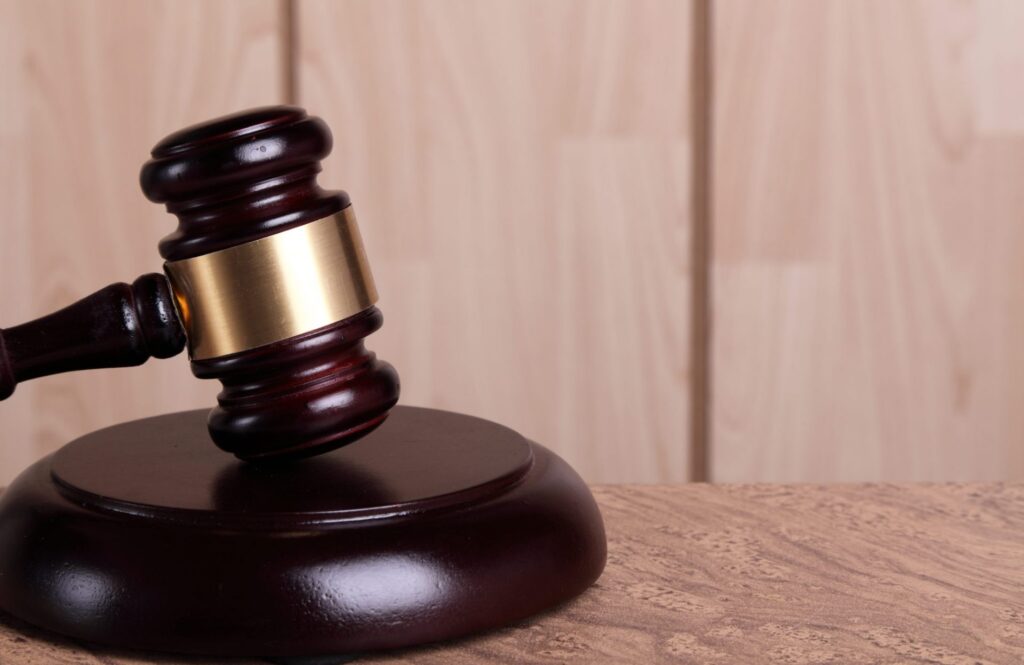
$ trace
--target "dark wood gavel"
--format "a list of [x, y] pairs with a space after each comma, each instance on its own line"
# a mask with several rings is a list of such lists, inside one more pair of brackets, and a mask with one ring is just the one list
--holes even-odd
[[362, 339], [382, 326], [382, 315], [374, 305], [377, 296], [348, 194], [318, 187], [319, 161], [331, 153], [332, 139], [326, 124], [296, 107], [257, 108], [194, 126], [168, 136], [157, 144], [141, 173], [141, 187], [150, 200], [163, 203], [179, 220], [178, 228], [159, 243], [165, 274], [146, 274], [130, 284], [115, 283], [56, 313], [0, 332], [0, 400], [9, 397], [21, 381], [57, 373], [94, 368], [140, 365], [150, 357], [169, 358], [188, 346], [192, 370], [198, 378], [218, 378], [224, 385], [207, 423], [215, 444], [247, 461], [309, 456], [352, 442], [381, 424], [399, 397], [397, 372], [365, 348]]

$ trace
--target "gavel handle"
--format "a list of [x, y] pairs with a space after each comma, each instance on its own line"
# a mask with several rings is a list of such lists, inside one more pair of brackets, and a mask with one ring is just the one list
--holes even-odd
[[10, 396], [19, 382], [43, 376], [72, 371], [105, 367], [121, 367], [139, 365], [151, 357], [168, 358], [183, 350], [186, 339], [167, 280], [162, 274], [146, 274], [130, 285], [123, 283], [113, 284], [57, 312], [18, 326], [0, 330], [0, 401]]

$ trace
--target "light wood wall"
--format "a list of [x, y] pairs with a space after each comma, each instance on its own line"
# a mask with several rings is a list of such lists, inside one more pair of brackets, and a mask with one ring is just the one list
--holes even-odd
[[[1024, 3], [1005, 1], [823, 0], [213, 0], [0, 0], [0, 199], [7, 203], [0, 230], [0, 326], [22, 322], [112, 282], [160, 268], [155, 244], [174, 220], [139, 194], [136, 173], [156, 139], [187, 124], [252, 105], [294, 102], [327, 119], [337, 140], [321, 181], [353, 196], [382, 295], [385, 327], [369, 344], [401, 370], [404, 402], [466, 411], [508, 423], [564, 455], [589, 481], [973, 479], [1020, 478], [1024, 473], [1024, 357], [1014, 343], [1024, 335], [1024, 91]], [[211, 404], [218, 384], [192, 379], [184, 357], [133, 368], [47, 378], [26, 384], [0, 408], [0, 482], [74, 436], [124, 419]]]
[[687, 364], [689, 99], [687, 92], [690, 7], [676, 0], [630, 2], [579, 0], [383, 2], [311, 0], [298, 4], [298, 99], [323, 115], [338, 137], [336, 154], [325, 165], [324, 180], [345, 184], [366, 230], [387, 323], [374, 345], [401, 370], [404, 400], [469, 412], [514, 425], [532, 438], [553, 446], [590, 479], [602, 481], [684, 481], [687, 477]]
[[724, 0], [714, 4], [713, 341], [713, 477], [719, 480], [927, 480], [1020, 478], [1024, 473], [1024, 42], [1024, 2], [988, 0], [971, 3], [923, 0], [752, 2]]
[[[173, 227], [173, 218], [143, 199], [137, 184], [137, 170], [158, 138], [186, 124], [246, 106], [294, 101], [327, 119], [335, 135], [335, 152], [325, 164], [324, 185], [348, 190], [354, 200], [382, 296], [386, 325], [368, 344], [400, 370], [404, 402], [460, 410], [499, 420], [559, 451], [593, 481], [682, 481], [688, 479], [688, 421], [689, 3], [669, 0], [628, 3], [610, 0], [416, 2], [16, 2], [0, 0], [0, 29], [12, 33], [0, 46], [0, 76], [11, 78], [0, 112], [4, 155], [0, 199], [17, 201], [16, 211], [0, 218], [0, 283], [19, 285], [0, 301], [0, 322], [9, 325], [43, 313], [104, 285], [160, 268], [156, 241]], [[78, 434], [128, 418], [212, 403], [217, 384], [192, 379], [184, 357], [131, 369], [55, 377], [27, 384], [0, 406], [0, 483], [8, 482], [22, 466]]]
[[[156, 241], [174, 227], [173, 218], [142, 197], [137, 174], [156, 139], [181, 126], [243, 107], [279, 102], [283, 94], [281, 7], [275, 0], [208, 2], [203, 0], [117, 1], [0, 0], [0, 199], [4, 204], [0, 225], [0, 326], [16, 324], [53, 310], [110, 283], [161, 269]], [[119, 421], [212, 404], [217, 385], [192, 378], [184, 357], [168, 361], [152, 361], [138, 368], [60, 375], [22, 384], [12, 398], [0, 403], [0, 484], [7, 484], [22, 467], [79, 435]]]

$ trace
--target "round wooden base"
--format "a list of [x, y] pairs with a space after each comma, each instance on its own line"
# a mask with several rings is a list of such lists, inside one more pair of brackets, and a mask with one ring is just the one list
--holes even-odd
[[286, 466], [260, 467], [242, 463], [214, 447], [206, 430], [206, 411], [190, 411], [125, 423], [84, 436], [26, 470], [0, 499], [0, 609], [57, 633], [112, 646], [171, 652], [226, 656], [303, 657], [393, 648], [446, 639], [507, 624], [560, 603], [583, 591], [601, 574], [607, 549], [600, 514], [586, 486], [563, 460], [505, 427], [478, 418], [433, 410], [397, 406], [381, 428], [345, 448]]

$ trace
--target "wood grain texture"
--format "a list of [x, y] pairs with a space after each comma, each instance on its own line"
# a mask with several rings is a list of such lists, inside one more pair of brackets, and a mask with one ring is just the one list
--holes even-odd
[[[1, 0], [0, 5], [0, 84], [6, 92], [0, 96], [0, 196], [6, 204], [0, 223], [0, 284], [13, 285], [0, 301], [0, 326], [12, 326], [61, 307], [111, 282], [128, 280], [161, 267], [156, 242], [176, 225], [174, 219], [142, 197], [137, 175], [153, 144], [170, 130], [242, 107], [282, 102], [280, 3], [268, 0], [207, 3], [197, 0], [73, 2]], [[213, 404], [217, 383], [194, 380], [183, 357], [130, 370], [112, 370], [48, 378], [19, 388], [17, 395], [0, 405], [4, 434], [0, 442], [0, 483], [8, 481], [28, 463], [82, 433], [123, 420], [164, 412]]]
[[298, 102], [325, 118], [335, 134], [335, 154], [326, 160], [323, 184], [346, 189], [352, 196], [378, 283], [386, 324], [369, 345], [397, 367], [403, 380], [403, 402], [468, 412], [503, 422], [555, 449], [589, 480], [624, 481], [685, 480], [688, 472], [689, 126], [689, 57], [692, 7], [689, 1], [512, 0], [419, 2], [302, 0], [298, 5]]
[[1024, 351], [1024, 223], [1024, 128], [1019, 66], [1024, 56], [1022, 4], [984, 0], [980, 2], [796, 1], [755, 3], [727, 0], [714, 3], [713, 340], [713, 411], [712, 480], [994, 480], [1024, 476]]
[[[784, 663], [795, 665], [818, 663], [1017, 663], [1024, 659], [1024, 602], [1019, 591], [1024, 580], [1024, 487], [1015, 485], [694, 485], [685, 486], [605, 487], [596, 490], [609, 533], [609, 564], [598, 584], [578, 600], [547, 615], [483, 637], [425, 649], [361, 658], [356, 662], [438, 664], [483, 663]], [[61, 640], [53, 640], [13, 620], [0, 621], [0, 663], [31, 665], [47, 663], [105, 664], [203, 662], [92, 650]]]

